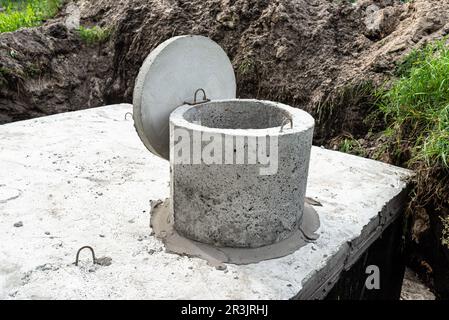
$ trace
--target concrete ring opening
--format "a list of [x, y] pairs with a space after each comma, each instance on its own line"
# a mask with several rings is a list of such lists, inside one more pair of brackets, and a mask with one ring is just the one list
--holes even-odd
[[265, 129], [269, 128], [280, 127], [284, 124], [289, 122], [291, 118], [290, 113], [273, 105], [265, 103], [261, 101], [247, 100], [233, 100], [235, 101], [217, 102], [209, 102], [194, 106], [186, 111], [183, 116], [186, 121], [200, 124], [205, 127], [221, 129]]

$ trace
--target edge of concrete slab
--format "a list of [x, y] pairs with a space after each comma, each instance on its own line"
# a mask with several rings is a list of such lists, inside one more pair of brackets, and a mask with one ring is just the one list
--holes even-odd
[[405, 189], [384, 206], [381, 212], [366, 225], [359, 236], [351, 241], [346, 243], [324, 268], [318, 271], [303, 282], [303, 288], [299, 294], [292, 298], [295, 300], [316, 300], [325, 298], [340, 278], [342, 272], [350, 269], [358, 260], [363, 253], [381, 236], [383, 231], [391, 225], [396, 220], [401, 217], [410, 191], [410, 184]]

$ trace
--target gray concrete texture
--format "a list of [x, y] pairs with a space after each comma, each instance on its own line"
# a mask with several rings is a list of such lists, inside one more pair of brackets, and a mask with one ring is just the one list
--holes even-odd
[[[175, 110], [170, 117], [170, 149], [172, 210], [174, 215], [175, 229], [182, 235], [190, 239], [220, 247], [255, 248], [272, 244], [286, 239], [294, 233], [300, 226], [302, 219], [314, 125], [314, 119], [306, 112], [278, 103], [267, 101], [233, 99], [209, 102], [194, 106], [184, 105]], [[204, 152], [211, 141], [220, 141], [222, 154], [214, 162], [206, 161]], [[265, 144], [265, 155], [269, 156], [270, 162], [261, 162], [259, 148]], [[195, 150], [193, 145], [199, 136], [201, 149]], [[253, 147], [251, 141], [265, 142], [257, 145], [257, 151]], [[192, 150], [187, 156], [179, 150]], [[229, 143], [231, 147], [231, 157], [225, 157], [229, 150]], [[243, 154], [244, 162], [236, 160]], [[255, 157], [257, 153], [257, 161], [251, 162]], [[244, 141], [239, 146], [237, 140]], [[278, 148], [271, 149], [276, 143]]]

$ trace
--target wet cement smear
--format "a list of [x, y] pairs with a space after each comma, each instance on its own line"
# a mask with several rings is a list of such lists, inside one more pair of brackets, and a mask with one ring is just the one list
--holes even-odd
[[216, 247], [188, 239], [179, 234], [173, 227], [174, 223], [173, 215], [170, 212], [169, 199], [159, 203], [152, 208], [151, 219], [151, 225], [156, 236], [163, 241], [167, 251], [172, 253], [205, 259], [213, 266], [218, 267], [224, 263], [229, 263], [239, 265], [257, 263], [261, 261], [274, 259], [283, 257], [293, 253], [302, 247], [318, 238], [316, 232], [320, 225], [318, 214], [311, 206], [306, 203], [304, 213], [303, 222], [301, 228], [293, 233], [288, 239], [274, 244], [258, 248], [230, 248]]

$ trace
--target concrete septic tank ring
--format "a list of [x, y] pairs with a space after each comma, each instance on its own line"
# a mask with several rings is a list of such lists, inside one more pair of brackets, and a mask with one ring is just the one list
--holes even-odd
[[199, 88], [203, 88], [207, 93], [209, 99], [231, 99], [236, 97], [236, 83], [232, 65], [223, 49], [207, 37], [187, 35], [175, 37], [165, 41], [149, 54], [141, 68], [135, 84], [133, 99], [133, 116], [136, 129], [139, 136], [144, 144], [152, 153], [168, 160], [169, 156], [169, 130], [168, 121], [170, 113], [185, 102], [191, 100], [194, 92]]
[[[174, 216], [174, 228], [180, 235], [193, 240], [219, 247], [254, 248], [275, 244], [287, 239], [300, 229], [303, 218], [305, 196], [314, 125], [314, 120], [307, 112], [282, 104], [268, 101], [231, 99], [212, 101], [195, 105], [182, 105], [170, 115], [171, 210]], [[217, 147], [211, 151], [212, 141]], [[213, 153], [213, 159], [207, 159]]]

